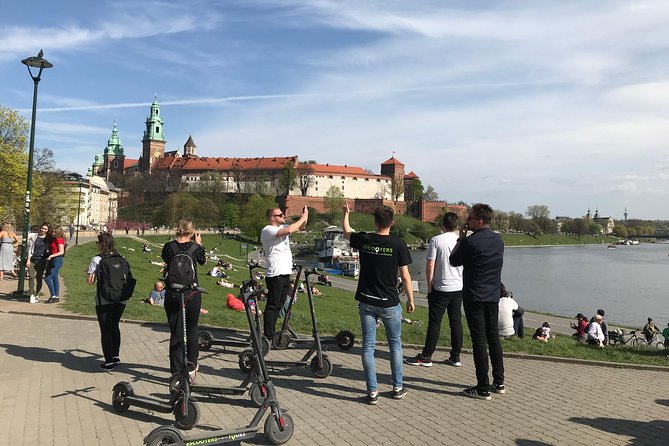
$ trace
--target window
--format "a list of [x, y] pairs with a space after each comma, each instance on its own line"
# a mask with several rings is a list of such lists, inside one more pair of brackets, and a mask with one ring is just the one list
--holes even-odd
[[332, 179], [333, 179], [333, 176], [331, 175], [327, 178]]
[[365, 178], [365, 181], [369, 181], [369, 178]]
[[380, 179], [375, 180], [378, 182], [380, 182]]
[[359, 179], [357, 177], [353, 177], [353, 180], [356, 181]]
[[341, 179], [344, 180], [345, 178], [346, 177], [342, 176]]
[[160, 129], [159, 126], [156, 126], [156, 131], [155, 129], [156, 133], [159, 133]]

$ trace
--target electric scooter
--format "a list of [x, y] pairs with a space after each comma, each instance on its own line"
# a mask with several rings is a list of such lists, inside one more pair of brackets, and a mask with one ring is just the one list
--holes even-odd
[[[190, 429], [196, 425], [199, 419], [200, 411], [195, 400], [190, 397], [191, 393], [187, 363], [187, 346], [186, 315], [185, 304], [195, 292], [206, 292], [203, 288], [195, 286], [187, 288], [179, 284], [172, 284], [171, 288], [179, 293], [182, 315], [183, 337], [182, 359], [184, 367], [178, 376], [181, 383], [177, 391], [166, 401], [151, 397], [135, 395], [132, 386], [127, 381], [122, 381], [113, 386], [112, 397], [112, 404], [115, 410], [120, 413], [125, 412], [131, 405], [162, 413], [173, 413], [178, 426], [183, 429]], [[189, 298], [184, 298], [184, 294], [190, 290]]]
[[[333, 367], [322, 347], [318, 330], [312, 295], [309, 292], [308, 297], [311, 314], [313, 339], [312, 344], [303, 357], [298, 361], [286, 361], [266, 360], [265, 364], [270, 367], [283, 367], [287, 368], [298, 367], [309, 367], [314, 375], [318, 378], [326, 378], [331, 374]], [[249, 373], [252, 371], [253, 359], [253, 350], [245, 350], [240, 354], [239, 361], [239, 366], [242, 371]], [[298, 265], [295, 282], [292, 290], [290, 298], [294, 300], [297, 291], [303, 267]], [[314, 269], [306, 273], [308, 275], [314, 274]]]
[[[213, 345], [220, 346], [224, 346], [223, 351], [227, 351], [224, 347], [236, 347], [247, 348], [251, 347], [251, 337], [244, 340], [239, 340], [221, 339], [215, 338], [211, 331], [200, 331], [198, 335], [198, 345], [200, 351], [209, 351]], [[244, 281], [240, 289], [240, 296], [247, 294], [252, 294], [256, 297], [252, 300], [256, 305], [256, 318], [259, 318], [257, 302], [266, 294], [257, 292], [265, 289], [262, 284], [255, 280], [253, 272], [254, 269], [261, 267], [257, 261], [248, 262], [249, 274], [250, 280]], [[264, 356], [271, 348], [271, 342], [262, 336], [262, 332], [260, 332], [261, 336], [261, 340]]]
[[255, 364], [255, 369], [259, 374], [261, 389], [264, 395], [264, 402], [247, 426], [231, 430], [220, 430], [208, 431], [189, 436], [172, 426], [161, 426], [156, 428], [145, 437], [144, 442], [147, 446], [173, 445], [182, 446], [200, 444], [215, 445], [251, 439], [260, 431], [260, 423], [267, 410], [271, 412], [264, 422], [263, 431], [270, 443], [277, 445], [283, 444], [290, 440], [294, 431], [293, 421], [289, 414], [279, 406], [274, 385], [268, 374], [266, 364], [264, 359], [258, 330], [257, 317], [255, 322], [249, 296], [243, 296], [245, 310], [251, 334], [252, 352], [248, 362]]
[[[245, 394], [248, 391], [252, 402], [258, 407], [262, 406], [264, 402], [266, 394], [260, 374], [257, 365], [251, 373], [249, 373], [239, 386], [231, 387], [221, 387], [207, 386], [195, 384], [190, 385], [190, 393], [202, 394], [208, 396], [210, 399], [199, 401], [202, 402], [213, 401], [220, 402], [220, 399], [213, 400], [213, 396], [232, 395], [237, 396]], [[171, 379], [169, 385], [170, 393], [173, 395], [179, 392], [182, 380], [181, 375], [174, 375]], [[248, 301], [257, 302], [260, 295], [265, 294], [266, 290], [262, 289], [258, 289], [247, 296]]]
[[[296, 298], [296, 294], [293, 294], [290, 299], [287, 312], [282, 323], [281, 330], [275, 334], [272, 340], [272, 347], [279, 350], [287, 349], [291, 344], [304, 345], [308, 345], [313, 343], [313, 338], [301, 336], [293, 330], [290, 324], [290, 320], [292, 317], [292, 308]], [[341, 350], [346, 351], [351, 349], [354, 344], [354, 335], [351, 331], [343, 330], [335, 336], [320, 337], [320, 344], [327, 345], [336, 344]], [[305, 279], [306, 291], [309, 300], [312, 307], [313, 298], [309, 276], [323, 274], [316, 269], [312, 269], [305, 272]], [[315, 318], [315, 313], [312, 309], [311, 313], [312, 319]]]

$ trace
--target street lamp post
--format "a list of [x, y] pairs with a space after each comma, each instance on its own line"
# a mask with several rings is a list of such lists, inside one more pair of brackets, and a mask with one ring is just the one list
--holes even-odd
[[81, 177], [78, 182], [79, 188], [78, 207], [76, 227], [76, 232], [75, 245], [78, 245], [78, 240], [80, 225], [81, 227], [80, 218], [81, 203], [82, 187], [83, 180]]
[[[43, 58], [43, 52], [41, 49], [37, 56], [30, 57], [22, 60], [21, 63], [25, 64], [34, 83], [30, 140], [26, 192], [25, 198], [24, 217], [22, 238], [21, 259], [19, 267], [19, 272], [17, 294], [24, 294], [25, 283], [26, 265], [28, 251], [27, 241], [29, 229], [30, 211], [32, 181], [34, 150], [34, 145], [36, 113], [38, 86], [43, 69], [52, 67], [53, 65]], [[33, 74], [31, 67], [35, 68], [39, 68], [37, 75]]]

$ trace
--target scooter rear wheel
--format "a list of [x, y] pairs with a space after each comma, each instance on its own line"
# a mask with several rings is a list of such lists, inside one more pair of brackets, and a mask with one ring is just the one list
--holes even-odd
[[170, 427], [161, 427], [151, 432], [146, 438], [144, 443], [148, 446], [159, 446], [182, 443], [183, 438], [178, 431]]
[[178, 427], [185, 430], [189, 430], [193, 428], [199, 421], [200, 415], [200, 411], [198, 405], [193, 401], [189, 399], [187, 405], [187, 414], [184, 414], [182, 401], [177, 401], [174, 412], [175, 418], [176, 423]]
[[290, 344], [291, 340], [291, 336], [285, 332], [279, 332], [274, 335], [272, 339], [272, 347], [278, 350], [282, 350], [287, 348]]
[[328, 377], [331, 373], [333, 369], [332, 363], [330, 361], [327, 357], [323, 356], [322, 367], [319, 367], [318, 356], [315, 356], [312, 360], [310, 364], [311, 369], [314, 375], [318, 378], [324, 379]]
[[251, 400], [257, 407], [261, 407], [264, 403], [266, 395], [266, 391], [263, 385], [256, 382], [250, 387], [249, 393]]
[[181, 378], [182, 378], [179, 374], [175, 374], [170, 378], [169, 385], [169, 389], [170, 395], [174, 396], [179, 390], [181, 385]]
[[336, 340], [337, 344], [340, 349], [345, 351], [349, 350], [353, 347], [355, 338], [353, 333], [349, 331], [344, 330], [339, 332], [336, 336]]
[[270, 414], [266, 419], [264, 426], [264, 433], [272, 445], [280, 445], [285, 443], [291, 439], [294, 431], [294, 426], [293, 421], [289, 414], [283, 411], [280, 416], [283, 423], [283, 432], [278, 424], [280, 421]]
[[198, 345], [199, 351], [209, 351], [212, 345], [212, 337], [211, 333], [207, 332], [200, 332], [198, 335]]
[[238, 363], [241, 371], [245, 373], [249, 373], [253, 370], [254, 364], [254, 357], [253, 359], [254, 352], [251, 350], [245, 350], [239, 355], [239, 359]]
[[112, 396], [112, 404], [115, 410], [120, 413], [124, 412], [131, 406], [126, 400], [127, 397], [133, 395], [133, 390], [129, 383], [125, 382], [119, 382], [113, 387]]

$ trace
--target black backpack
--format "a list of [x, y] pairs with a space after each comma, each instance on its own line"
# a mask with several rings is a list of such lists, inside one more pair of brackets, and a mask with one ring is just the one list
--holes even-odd
[[176, 241], [172, 241], [169, 245], [174, 255], [165, 269], [164, 277], [169, 289], [174, 284], [179, 284], [186, 288], [191, 288], [197, 285], [195, 268], [192, 256], [200, 245], [193, 243], [183, 252]]
[[132, 275], [129, 264], [125, 258], [118, 254], [103, 255], [97, 267], [97, 292], [100, 297], [108, 301], [115, 302], [120, 302], [131, 298], [135, 289], [136, 281]]

